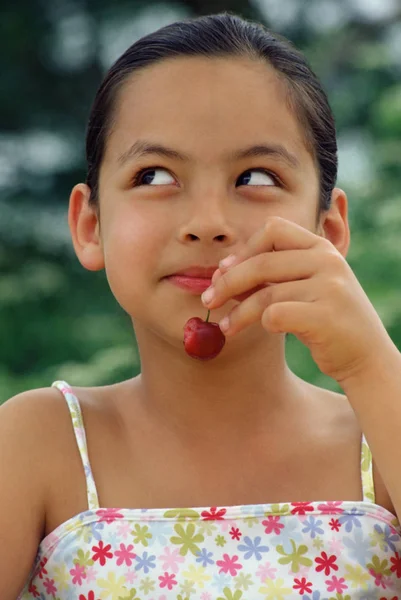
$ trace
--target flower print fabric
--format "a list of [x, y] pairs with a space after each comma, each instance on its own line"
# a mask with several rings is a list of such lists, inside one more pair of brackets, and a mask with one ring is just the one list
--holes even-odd
[[305, 600], [395, 600], [401, 597], [401, 527], [396, 517], [384, 508], [375, 504], [371, 453], [364, 437], [361, 446], [361, 471], [363, 501], [324, 501], [218, 507], [172, 508], [158, 509], [103, 508], [99, 506], [97, 492], [88, 457], [85, 432], [79, 402], [66, 382], [57, 381], [52, 384], [63, 393], [69, 407], [73, 425], [87, 480], [88, 509], [64, 522], [42, 540], [29, 578], [17, 600], [260, 600], [283, 600], [294, 598]]

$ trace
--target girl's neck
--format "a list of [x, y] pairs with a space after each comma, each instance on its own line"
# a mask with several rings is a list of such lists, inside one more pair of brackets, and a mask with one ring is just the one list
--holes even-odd
[[181, 435], [187, 435], [208, 438], [224, 437], [228, 438], [258, 431], [268, 423], [272, 426], [275, 421], [287, 413], [304, 392], [304, 383], [289, 370], [285, 358], [285, 336], [256, 336], [245, 349], [243, 342], [236, 353], [233, 344], [229, 352], [209, 361], [200, 361], [190, 358], [182, 351], [166, 353], [165, 342], [149, 338], [136, 331], [141, 357], [141, 374], [134, 381], [137, 397], [143, 410], [149, 417]]

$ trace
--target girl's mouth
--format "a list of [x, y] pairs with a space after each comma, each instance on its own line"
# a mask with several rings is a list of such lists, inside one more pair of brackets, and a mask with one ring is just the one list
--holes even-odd
[[172, 275], [165, 278], [173, 284], [181, 288], [194, 293], [198, 294], [202, 294], [212, 283], [212, 279], [210, 278], [197, 277], [185, 275]]

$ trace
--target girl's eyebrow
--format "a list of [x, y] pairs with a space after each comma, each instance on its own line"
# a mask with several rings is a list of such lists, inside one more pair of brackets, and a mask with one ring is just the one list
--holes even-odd
[[[299, 168], [300, 164], [298, 158], [290, 152], [281, 144], [257, 144], [237, 151], [231, 152], [226, 155], [226, 160], [235, 160], [252, 157], [263, 156], [269, 156], [274, 158], [283, 160], [292, 168]], [[149, 142], [145, 140], [137, 140], [134, 144], [118, 158], [119, 165], [122, 166], [129, 161], [141, 157], [151, 154], [155, 154], [169, 158], [176, 159], [185, 162], [189, 162], [191, 157], [176, 150], [166, 146]]]

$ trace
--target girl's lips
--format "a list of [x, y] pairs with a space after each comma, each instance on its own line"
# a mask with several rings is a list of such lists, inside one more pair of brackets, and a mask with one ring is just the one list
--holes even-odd
[[175, 285], [181, 288], [194, 293], [199, 294], [203, 293], [212, 283], [212, 279], [210, 278], [195, 277], [186, 275], [173, 275], [166, 278], [169, 281]]

